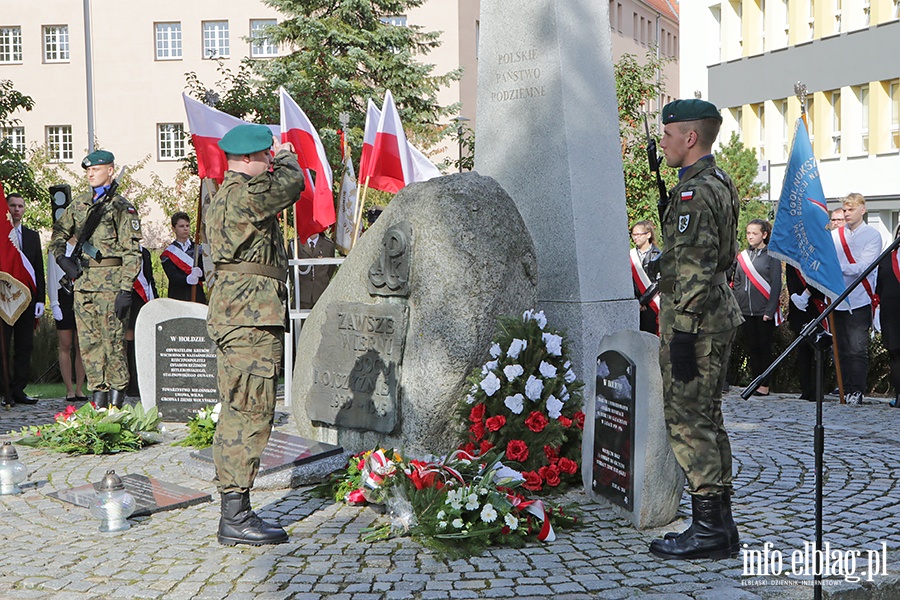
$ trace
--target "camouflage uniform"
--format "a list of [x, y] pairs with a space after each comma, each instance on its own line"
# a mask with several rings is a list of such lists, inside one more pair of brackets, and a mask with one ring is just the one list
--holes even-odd
[[[80, 349], [88, 384], [92, 390], [124, 390], [128, 387], [129, 375], [125, 345], [125, 323], [117, 318], [114, 306], [117, 293], [121, 290], [130, 293], [141, 268], [140, 244], [142, 237], [140, 220], [134, 207], [123, 196], [115, 195], [104, 208], [104, 216], [88, 241], [100, 252], [103, 263], [111, 262], [120, 264], [100, 264], [86, 257], [83, 261], [84, 272], [75, 283], [75, 313]], [[55, 257], [65, 256], [67, 241], [73, 236], [79, 236], [95, 194], [88, 192], [76, 197], [53, 227], [50, 250]]]
[[[679, 182], [670, 193], [668, 207], [663, 215], [662, 230], [664, 249], [661, 257], [660, 362], [664, 381], [665, 417], [674, 454], [687, 476], [690, 493], [703, 496], [720, 494], [732, 488], [732, 454], [721, 410], [721, 396], [732, 341], [737, 327], [743, 320], [737, 303], [725, 280], [724, 273], [732, 264], [738, 248], [737, 233], [739, 202], [735, 188], [728, 175], [716, 166], [713, 157], [707, 156], [683, 170]], [[669, 347], [674, 331], [697, 334], [696, 355], [700, 375], [687, 383], [673, 379], [669, 356]]]
[[[277, 215], [297, 200], [305, 183], [295, 154], [283, 150], [274, 158], [274, 169], [251, 178], [245, 175], [229, 171], [209, 207], [205, 225], [211, 259], [216, 265], [216, 277], [209, 296], [208, 333], [217, 346], [217, 379], [222, 407], [213, 444], [217, 488], [223, 493], [249, 491], [258, 471], [260, 457], [268, 441], [274, 420], [275, 398], [278, 369], [282, 358], [287, 294], [285, 282], [287, 273], [287, 254]], [[279, 280], [270, 275], [225, 270], [229, 265], [243, 265], [251, 271], [258, 266], [285, 275]]]

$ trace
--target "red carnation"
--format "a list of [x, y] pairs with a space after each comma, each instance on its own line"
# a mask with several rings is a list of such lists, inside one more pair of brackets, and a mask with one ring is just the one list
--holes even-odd
[[469, 442], [463, 446], [462, 445], [459, 449], [471, 455], [475, 454], [476, 452], [476, 448], [473, 442]]
[[556, 463], [559, 458], [558, 449], [552, 446], [546, 445], [543, 448], [544, 453], [549, 463], [552, 464]]
[[502, 415], [498, 415], [488, 418], [486, 421], [486, 426], [489, 431], [495, 432], [502, 428], [506, 423], [506, 418]]
[[485, 428], [484, 423], [479, 421], [474, 423], [469, 429], [475, 441], [480, 440], [484, 437]]
[[572, 422], [572, 420], [564, 416], [560, 416], [558, 419], [559, 423], [565, 428], [567, 428], [571, 426]]
[[470, 412], [469, 419], [472, 422], [479, 422], [483, 420], [485, 409], [485, 403], [480, 403], [474, 406], [473, 406]]
[[528, 459], [529, 453], [528, 445], [522, 440], [515, 439], [507, 443], [506, 454], [507, 458], [513, 461], [522, 462]]
[[575, 474], [578, 470], [578, 466], [577, 462], [564, 457], [559, 459], [557, 466], [561, 472], [571, 475]]
[[585, 414], [579, 410], [573, 415], [573, 419], [579, 429], [583, 429], [584, 427]]
[[541, 467], [539, 470], [539, 476], [550, 486], [555, 487], [560, 484], [559, 469], [554, 465]]
[[480, 455], [483, 455], [494, 447], [494, 444], [489, 441], [485, 439], [481, 441], [480, 448]]
[[546, 427], [549, 421], [540, 411], [532, 411], [525, 421], [525, 424], [532, 432], [539, 433]]
[[525, 482], [521, 485], [526, 489], [532, 491], [540, 491], [542, 488], [542, 480], [541, 476], [537, 473], [533, 471], [529, 471], [521, 473], [525, 478]]

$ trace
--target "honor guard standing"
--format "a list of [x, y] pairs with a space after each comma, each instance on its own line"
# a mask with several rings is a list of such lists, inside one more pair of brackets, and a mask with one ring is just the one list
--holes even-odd
[[[50, 250], [68, 280], [66, 287], [71, 290], [74, 282], [76, 324], [86, 377], [93, 392], [92, 400], [100, 407], [123, 405], [129, 381], [129, 374], [125, 349], [125, 324], [128, 318], [134, 281], [141, 269], [141, 223], [136, 210], [125, 198], [116, 193], [117, 183], [114, 179], [114, 155], [107, 151], [99, 150], [89, 154], [82, 162], [91, 190], [76, 197], [53, 227]], [[72, 256], [66, 256], [66, 242], [74, 235], [78, 241]]]
[[697, 98], [667, 103], [662, 112], [664, 131], [661, 143], [668, 165], [680, 168], [679, 182], [669, 194], [662, 216], [664, 248], [660, 261], [660, 362], [664, 384], [664, 410], [670, 443], [677, 461], [685, 472], [692, 501], [692, 523], [686, 531], [653, 541], [649, 550], [656, 556], [668, 559], [720, 558], [736, 556], [739, 546], [738, 532], [731, 514], [732, 466], [731, 449], [721, 410], [721, 397], [730, 350], [736, 329], [743, 319], [725, 276], [738, 250], [737, 231], [739, 200], [731, 178], [716, 166], [711, 150], [723, 121], [715, 105]]
[[[218, 144], [226, 154], [228, 168], [223, 183], [210, 204], [205, 225], [210, 255], [215, 265], [216, 279], [209, 296], [208, 333], [217, 346], [217, 378], [221, 408], [213, 444], [213, 456], [216, 469], [216, 484], [221, 496], [221, 514], [217, 538], [224, 545], [246, 544], [257, 545], [284, 543], [289, 538], [282, 527], [264, 522], [251, 509], [249, 493], [258, 471], [260, 457], [268, 442], [274, 419], [277, 377], [282, 357], [287, 295], [287, 254], [277, 215], [297, 201], [304, 186], [304, 179], [291, 143], [279, 144], [266, 126], [242, 124], [229, 131]], [[269, 153], [274, 141], [274, 161]]]

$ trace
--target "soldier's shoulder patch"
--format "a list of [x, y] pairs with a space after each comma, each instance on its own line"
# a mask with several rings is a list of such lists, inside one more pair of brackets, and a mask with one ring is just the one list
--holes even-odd
[[690, 224], [691, 216], [689, 213], [684, 215], [679, 215], [678, 220], [678, 229], [679, 233], [684, 233], [688, 228]]
[[140, 221], [137, 219], [132, 219], [131, 222], [131, 226], [134, 231], [139, 231], [140, 229]]
[[131, 205], [129, 204], [126, 209], [126, 211], [130, 214], [137, 214], [137, 212], [135, 208]]
[[680, 197], [682, 201], [691, 201], [694, 195], [694, 190], [685, 190], [680, 193]]

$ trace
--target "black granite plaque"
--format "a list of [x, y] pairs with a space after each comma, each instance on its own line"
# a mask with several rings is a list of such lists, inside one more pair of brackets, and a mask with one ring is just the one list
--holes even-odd
[[200, 408], [219, 402], [216, 378], [216, 352], [214, 343], [208, 338], [205, 319], [184, 317], [159, 322], [156, 327], [156, 405], [164, 421], [178, 421], [185, 422], [195, 415]]
[[[144, 516], [159, 512], [183, 508], [212, 500], [211, 495], [206, 493], [141, 475], [131, 474], [121, 477], [126, 491], [135, 498], [136, 507], [132, 517]], [[47, 494], [49, 496], [88, 509], [101, 483], [97, 482], [84, 485]]]
[[[260, 477], [289, 468], [310, 463], [320, 459], [344, 453], [342, 447], [310, 440], [297, 436], [273, 431], [266, 447], [260, 459], [260, 465], [258, 475]], [[212, 448], [208, 448], [198, 451], [192, 452], [190, 456], [205, 462], [213, 463]]]
[[633, 452], [635, 432], [633, 422], [635, 403], [635, 365], [627, 356], [615, 351], [606, 351], [597, 358], [595, 427], [594, 432], [593, 491], [628, 510], [634, 510], [634, 459]]
[[344, 302], [334, 302], [328, 305], [325, 321], [322, 326], [322, 340], [317, 352], [312, 358], [312, 380], [306, 404], [307, 415], [311, 420], [344, 427], [388, 433], [396, 428], [398, 417], [398, 391], [400, 387], [400, 366], [402, 359], [407, 321], [407, 309], [404, 305], [386, 303], [374, 305]]

